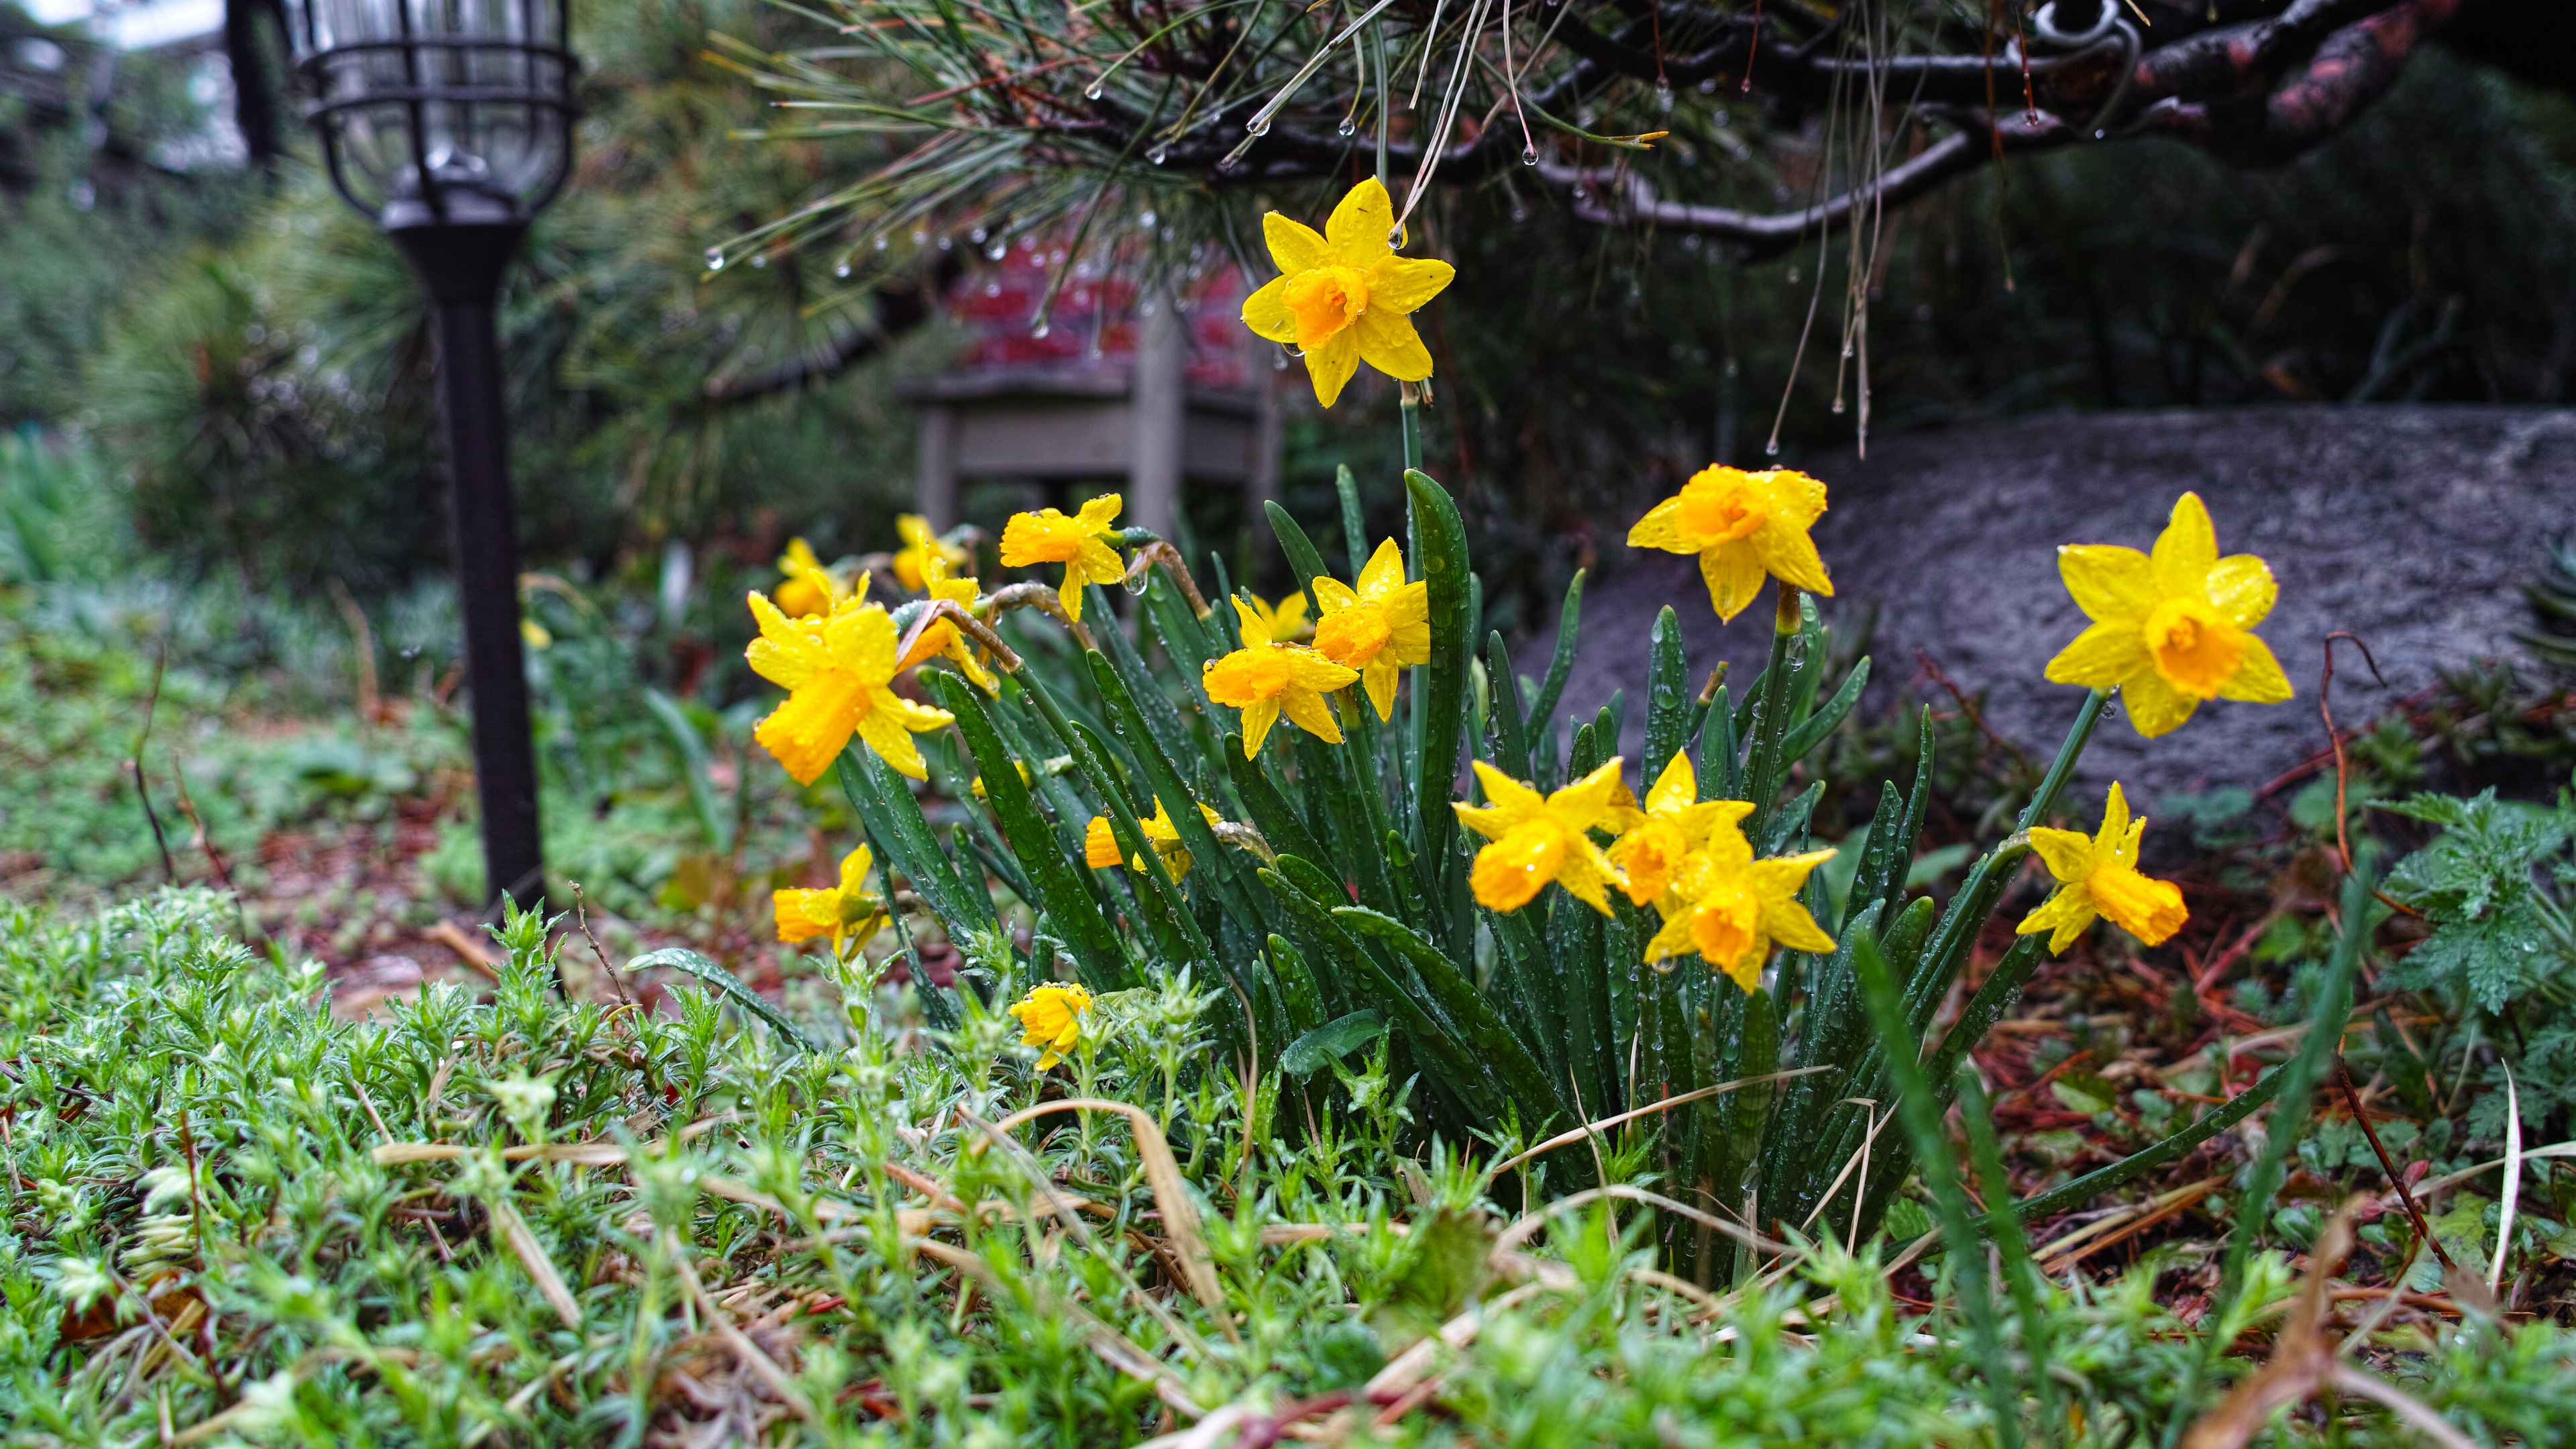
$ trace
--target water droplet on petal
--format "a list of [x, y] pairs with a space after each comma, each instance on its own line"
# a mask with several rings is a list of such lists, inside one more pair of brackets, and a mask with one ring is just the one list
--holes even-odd
[[1535, 166], [1539, 160], [1539, 154], [1534, 145], [1526, 145], [1521, 155], [1522, 164], [1526, 166]]

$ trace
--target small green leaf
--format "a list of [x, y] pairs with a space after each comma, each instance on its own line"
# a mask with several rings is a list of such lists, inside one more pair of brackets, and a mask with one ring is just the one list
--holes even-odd
[[1376, 1010], [1364, 1010], [1349, 1014], [1306, 1033], [1290, 1045], [1279, 1059], [1280, 1068], [1289, 1075], [1304, 1078], [1383, 1035], [1390, 1025], [1384, 1013]]

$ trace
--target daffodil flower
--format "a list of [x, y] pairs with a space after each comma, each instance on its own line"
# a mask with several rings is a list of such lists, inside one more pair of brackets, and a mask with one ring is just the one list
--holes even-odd
[[2052, 682], [2120, 690], [2133, 725], [2146, 738], [2165, 734], [2187, 721], [2200, 702], [2216, 698], [2275, 704], [2292, 698], [2292, 687], [2266, 643], [2250, 631], [2268, 615], [2277, 598], [2277, 585], [2265, 561], [2249, 553], [2220, 558], [2210, 515], [2197, 493], [2186, 493], [2177, 501], [2151, 555], [2113, 545], [2068, 545], [2060, 548], [2060, 574], [2077, 604], [2094, 622], [2048, 664], [2045, 677]]
[[794, 889], [773, 891], [773, 904], [779, 941], [790, 944], [820, 937], [829, 937], [838, 956], [846, 940], [864, 944], [886, 923], [887, 917], [881, 898], [865, 889], [865, 879], [873, 865], [871, 849], [862, 844], [841, 860], [837, 887], [825, 889]]
[[[1185, 878], [1193, 862], [1163, 801], [1157, 798], [1153, 815], [1139, 821], [1149, 846], [1161, 857], [1175, 882]], [[1122, 864], [1122, 855], [1107, 816], [1093, 816], [1085, 831], [1085, 863], [1094, 869]], [[1219, 813], [1202, 803], [1197, 806], [1207, 824], [1212, 827], [1222, 822]], [[1147, 868], [1142, 854], [1124, 862], [1141, 875]]]
[[1836, 945], [1796, 896], [1810, 873], [1835, 853], [1830, 849], [1758, 861], [1739, 827], [1731, 821], [1715, 827], [1706, 846], [1690, 854], [1663, 903], [1665, 923], [1648, 944], [1645, 957], [1650, 964], [1694, 951], [1748, 992], [1754, 989], [1775, 944], [1799, 951], [1825, 952]]
[[1396, 380], [1419, 381], [1430, 377], [1434, 365], [1407, 315], [1434, 298], [1453, 279], [1454, 269], [1446, 262], [1395, 256], [1389, 237], [1394, 227], [1392, 202], [1382, 182], [1370, 177], [1348, 192], [1329, 217], [1323, 235], [1274, 211], [1264, 217], [1264, 237], [1282, 275], [1255, 291], [1242, 306], [1242, 320], [1257, 336], [1302, 350], [1316, 395], [1322, 406], [1331, 407], [1363, 360]]
[[1625, 876], [1625, 889], [1633, 904], [1643, 906], [1658, 899], [1677, 880], [1690, 853], [1703, 847], [1718, 827], [1735, 827], [1755, 809], [1750, 802], [1728, 800], [1698, 801], [1695, 771], [1685, 751], [1677, 751], [1648, 793], [1644, 810], [1607, 851], [1608, 858]]
[[1008, 568], [1053, 563], [1066, 565], [1059, 595], [1068, 618], [1080, 621], [1083, 585], [1087, 582], [1109, 585], [1122, 580], [1126, 568], [1114, 546], [1116, 532], [1111, 526], [1123, 507], [1123, 496], [1112, 492], [1090, 500], [1071, 518], [1052, 508], [1016, 514], [1007, 521], [1000, 544], [1000, 562]]
[[[898, 673], [931, 658], [944, 656], [951, 660], [968, 679], [989, 695], [997, 693], [998, 685], [951, 620], [942, 618], [931, 621], [896, 665]], [[935, 553], [925, 561], [921, 582], [933, 601], [945, 599], [974, 614], [981, 596], [979, 585], [972, 577], [950, 578], [948, 559]]]
[[2097, 834], [2089, 838], [2081, 832], [2036, 826], [2029, 831], [2030, 843], [2060, 887], [2018, 925], [2017, 934], [2049, 933], [2048, 950], [2060, 953], [2099, 917], [2107, 917], [2146, 945], [2158, 945], [2171, 937], [2188, 919], [2179, 887], [2141, 874], [2135, 866], [2147, 820], [2132, 820], [2122, 787], [2114, 782], [2107, 796], [2104, 818]]
[[805, 618], [827, 615], [844, 602], [865, 598], [869, 578], [864, 572], [854, 576], [822, 565], [804, 537], [792, 538], [776, 565], [784, 576], [776, 591], [776, 605], [790, 617]]
[[897, 530], [905, 545], [893, 556], [892, 567], [898, 581], [907, 591], [920, 594], [931, 575], [931, 562], [937, 559], [950, 573], [963, 572], [973, 557], [965, 548], [947, 543], [938, 538], [922, 515], [904, 514], [897, 518]]
[[747, 599], [761, 630], [746, 650], [746, 660], [759, 675], [789, 690], [789, 696], [755, 728], [755, 738], [803, 785], [818, 779], [855, 734], [898, 772], [917, 780], [926, 778], [926, 768], [911, 734], [945, 726], [954, 718], [947, 712], [906, 700], [889, 688], [897, 666], [898, 630], [882, 606], [846, 600], [826, 620], [791, 620], [765, 596], [755, 591]]
[[1698, 555], [1714, 609], [1722, 621], [1731, 619], [1757, 599], [1766, 575], [1779, 578], [1784, 585], [1831, 597], [1834, 588], [1808, 531], [1827, 508], [1827, 487], [1819, 480], [1792, 470], [1749, 472], [1719, 464], [1695, 473], [1676, 496], [1656, 504], [1633, 527], [1626, 542], [1632, 547]]
[[1022, 1044], [1044, 1047], [1036, 1066], [1040, 1072], [1052, 1067], [1079, 1042], [1082, 1016], [1092, 1008], [1093, 996], [1081, 985], [1048, 984], [1034, 987], [1025, 998], [1007, 1009], [1020, 1022], [1023, 1031]]
[[[1323, 695], [1343, 688], [1358, 678], [1358, 671], [1336, 664], [1313, 649], [1301, 645], [1248, 643], [1245, 647], [1205, 664], [1201, 685], [1212, 702], [1240, 709], [1246, 759], [1255, 758], [1277, 718], [1284, 713], [1293, 724], [1329, 743], [1339, 744], [1344, 736]], [[1238, 597], [1234, 602], [1248, 639], [1256, 619]]]
[[1389, 720], [1402, 669], [1428, 663], [1432, 643], [1427, 618], [1427, 582], [1406, 582], [1406, 566], [1399, 547], [1392, 538], [1383, 541], [1358, 575], [1356, 589], [1322, 575], [1311, 581], [1322, 612], [1316, 627], [1315, 649], [1337, 663], [1359, 671], [1363, 687], [1382, 720]]
[[1488, 909], [1507, 913], [1527, 904], [1552, 880], [1604, 915], [1612, 912], [1606, 890], [1621, 881], [1619, 873], [1589, 834], [1590, 830], [1616, 826], [1622, 759], [1614, 757], [1579, 780], [1546, 796], [1481, 760], [1473, 765], [1490, 805], [1483, 808], [1452, 802], [1461, 824], [1491, 842], [1480, 850], [1471, 868], [1470, 885], [1475, 898]]
[[1243, 633], [1244, 642], [1288, 643], [1295, 642], [1308, 631], [1308, 599], [1302, 590], [1290, 594], [1274, 606], [1248, 594], [1238, 596], [1238, 619], [1244, 623]]

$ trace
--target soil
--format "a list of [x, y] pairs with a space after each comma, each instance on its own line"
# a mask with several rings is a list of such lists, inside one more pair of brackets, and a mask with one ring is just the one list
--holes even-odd
[[[2366, 643], [2386, 681], [2378, 683], [2356, 649], [2338, 647], [2333, 695], [2339, 724], [2356, 724], [2435, 682], [2439, 671], [2517, 655], [2514, 633], [2532, 624], [2522, 589], [2544, 565], [2550, 542], [2576, 527], [2576, 410], [2469, 407], [2283, 407], [2046, 417], [1898, 437], [1808, 465], [1833, 491], [1815, 538], [1839, 586], [1827, 617], [1854, 625], [1874, 617], [1872, 710], [1942, 692], [1927, 661], [1973, 696], [1996, 731], [2044, 761], [2075, 713], [2083, 692], [2043, 681], [2044, 665], [2085, 623], [2056, 576], [2056, 545], [2082, 541], [2149, 547], [2181, 491], [2198, 490], [2214, 515], [2222, 553], [2253, 552], [2268, 560], [2280, 581], [2280, 603], [2261, 629], [2299, 691], [2287, 706], [2214, 702], [2175, 735], [2149, 743], [2123, 722], [2105, 722], [2083, 764], [2085, 783], [2096, 790], [2115, 777], [2144, 792], [2267, 783], [2312, 757], [2326, 742], [2316, 705], [2328, 634], [2347, 630]], [[1771, 609], [1761, 604], [1721, 627], [1711, 613], [1693, 558], [1621, 550], [1612, 574], [1589, 587], [1565, 713], [1589, 713], [1620, 687], [1629, 691], [1625, 752], [1640, 749], [1650, 629], [1663, 606], [1677, 609], [1695, 682], [1723, 659], [1747, 679], [1766, 656]], [[1549, 637], [1525, 643], [1515, 668], [1534, 677], [1545, 670]]]

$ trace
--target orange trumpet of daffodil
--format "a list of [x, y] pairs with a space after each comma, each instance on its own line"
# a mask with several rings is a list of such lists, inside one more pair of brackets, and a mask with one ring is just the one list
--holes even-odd
[[2186, 492], [2177, 502], [2151, 554], [2113, 545], [2068, 545], [2060, 548], [2061, 577], [2078, 605], [2094, 622], [2048, 664], [2045, 676], [2052, 682], [2120, 690], [2133, 725], [2143, 737], [2159, 737], [2186, 722], [2201, 702], [2215, 698], [2274, 704], [2291, 699], [2293, 688], [2266, 643], [2250, 631], [2271, 612], [2278, 587], [2266, 562], [2251, 553], [2220, 557], [2210, 516], [2198, 494]]
[[1389, 720], [1402, 670], [1428, 663], [1431, 649], [1426, 581], [1406, 582], [1406, 567], [1400, 548], [1392, 538], [1383, 541], [1357, 576], [1356, 588], [1319, 575], [1311, 583], [1322, 609], [1313, 646], [1328, 659], [1358, 671], [1364, 689], [1382, 721]]
[[[1349, 685], [1359, 674], [1304, 645], [1249, 643], [1245, 647], [1205, 664], [1201, 684], [1212, 702], [1240, 709], [1246, 759], [1255, 758], [1274, 723], [1283, 712], [1298, 727], [1329, 743], [1340, 744], [1343, 735], [1323, 695]], [[1258, 638], [1259, 619], [1238, 596], [1234, 602], [1246, 641]]]
[[1395, 221], [1386, 186], [1372, 176], [1351, 189], [1333, 211], [1322, 234], [1275, 211], [1264, 217], [1264, 237], [1282, 275], [1252, 293], [1240, 313], [1246, 326], [1266, 340], [1302, 350], [1319, 403], [1331, 407], [1363, 360], [1395, 379], [1418, 382], [1431, 376], [1434, 364], [1407, 315], [1437, 296], [1452, 280], [1455, 270], [1445, 261], [1397, 257], [1389, 240]]
[[2144, 876], [2135, 866], [2147, 820], [2132, 820], [2122, 787], [2115, 782], [2109, 790], [2103, 821], [2096, 835], [2041, 826], [2029, 830], [2030, 842], [2060, 888], [2020, 923], [2016, 934], [2049, 933], [2048, 951], [2060, 953], [2099, 917], [2107, 917], [2146, 945], [2158, 945], [2171, 937], [2189, 918], [2180, 890], [2173, 883]]
[[865, 879], [873, 864], [871, 849], [861, 844], [840, 862], [838, 883], [834, 888], [774, 890], [773, 903], [778, 939], [785, 944], [829, 936], [837, 956], [847, 940], [864, 945], [886, 923], [887, 917], [881, 898], [865, 889]]
[[1625, 875], [1625, 889], [1633, 904], [1642, 906], [1656, 900], [1677, 880], [1690, 853], [1701, 848], [1718, 827], [1735, 827], [1755, 809], [1750, 802], [1726, 800], [1698, 801], [1695, 771], [1685, 751], [1677, 751], [1648, 793], [1642, 815], [1609, 847], [1608, 858]]
[[1757, 598], [1766, 575], [1808, 592], [1831, 597], [1834, 588], [1808, 531], [1827, 508], [1826, 485], [1811, 476], [1789, 470], [1751, 472], [1720, 465], [1703, 469], [1688, 480], [1678, 494], [1655, 505], [1631, 528], [1628, 545], [1699, 556], [1704, 580], [1720, 620], [1730, 620]]
[[855, 734], [898, 772], [917, 780], [926, 778], [926, 768], [911, 734], [945, 726], [954, 718], [947, 712], [906, 700], [889, 688], [897, 666], [898, 631], [883, 607], [851, 600], [842, 604], [826, 619], [792, 620], [756, 590], [747, 599], [762, 632], [746, 649], [746, 659], [759, 675], [789, 690], [788, 698], [757, 725], [754, 737], [803, 785], [818, 779]]
[[1123, 579], [1125, 567], [1114, 545], [1118, 534], [1111, 526], [1123, 507], [1122, 494], [1104, 494], [1085, 503], [1076, 516], [1068, 517], [1055, 508], [1016, 514], [1006, 522], [1000, 545], [1000, 562], [1008, 568], [1060, 562], [1066, 568], [1058, 594], [1068, 617], [1078, 622], [1082, 611], [1082, 587], [1087, 582], [1111, 585]]
[[1728, 822], [1715, 827], [1707, 845], [1687, 858], [1666, 900], [1665, 924], [1648, 944], [1645, 958], [1651, 963], [1694, 951], [1748, 992], [1754, 989], [1775, 944], [1799, 951], [1830, 952], [1835, 945], [1796, 896], [1810, 873], [1835, 853], [1830, 849], [1758, 861], [1738, 825]]
[[1579, 780], [1547, 795], [1480, 760], [1473, 764], [1490, 806], [1452, 803], [1461, 824], [1491, 842], [1480, 850], [1471, 868], [1470, 886], [1479, 903], [1497, 912], [1517, 911], [1553, 880], [1602, 914], [1612, 913], [1606, 890], [1621, 881], [1619, 873], [1589, 834], [1592, 829], [1612, 827], [1622, 815], [1621, 758], [1614, 757]]

